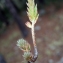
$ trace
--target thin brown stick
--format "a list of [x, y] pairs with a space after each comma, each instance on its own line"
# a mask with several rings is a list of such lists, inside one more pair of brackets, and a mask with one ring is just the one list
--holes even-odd
[[34, 48], [34, 59], [33, 59], [35, 62], [38, 56], [38, 53], [36, 43], [34, 30], [34, 20], [32, 23], [31, 33], [32, 31], [32, 37]]

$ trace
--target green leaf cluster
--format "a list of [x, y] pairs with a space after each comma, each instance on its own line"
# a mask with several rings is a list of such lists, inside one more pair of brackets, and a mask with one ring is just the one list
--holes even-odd
[[31, 52], [24, 52], [24, 55], [23, 56], [25, 60], [30, 61], [31, 60], [33, 56]]
[[17, 42], [17, 46], [22, 50], [25, 52], [27, 52], [31, 50], [30, 44], [25, 40], [23, 39], [19, 39]]
[[31, 60], [33, 56], [31, 52], [30, 53], [31, 49], [30, 45], [26, 40], [22, 39], [20, 39], [17, 41], [17, 45], [23, 52], [24, 50], [24, 52], [23, 56], [25, 60], [30, 61]]
[[37, 11], [37, 3], [35, 6], [34, 0], [28, 0], [27, 7], [28, 5], [27, 10], [27, 14], [29, 18], [30, 21], [36, 23], [37, 20], [39, 15]]

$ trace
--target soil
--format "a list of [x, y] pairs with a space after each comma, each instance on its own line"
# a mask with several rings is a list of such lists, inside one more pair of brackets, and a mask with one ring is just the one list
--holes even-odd
[[[36, 40], [38, 51], [38, 58], [36, 62], [37, 63], [63, 63], [63, 8], [61, 8], [61, 9], [52, 13], [50, 13], [39, 16], [39, 18], [35, 26], [35, 32]], [[16, 44], [17, 44], [17, 40], [21, 39], [22, 38], [23, 38], [22, 34], [18, 27], [17, 23], [14, 22], [14, 23], [9, 26], [3, 34], [0, 34], [0, 53], [4, 56], [6, 61], [8, 62], [6, 63], [22, 63], [24, 61], [22, 56], [23, 54], [23, 52], [18, 48]], [[31, 45], [32, 51], [33, 53], [33, 47], [31, 35], [31, 30], [27, 28], [29, 31], [29, 33], [27, 37], [25, 38], [23, 39], [26, 39]], [[28, 21], [28, 18], [25, 12], [21, 17], [23, 21], [26, 21], [24, 22]]]

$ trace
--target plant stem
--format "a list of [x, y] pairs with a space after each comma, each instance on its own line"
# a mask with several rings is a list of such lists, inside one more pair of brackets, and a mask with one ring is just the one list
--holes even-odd
[[36, 44], [35, 40], [36, 42], [35, 38], [34, 27], [34, 21], [32, 21], [32, 28], [31, 29], [32, 33], [32, 37], [34, 48], [34, 55], [35, 53], [34, 58], [34, 60], [35, 62], [38, 56], [38, 53]]

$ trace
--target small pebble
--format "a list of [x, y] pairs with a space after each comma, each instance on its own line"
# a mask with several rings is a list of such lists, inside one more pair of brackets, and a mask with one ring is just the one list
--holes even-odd
[[50, 58], [49, 63], [53, 63], [55, 62], [51, 59]]
[[40, 26], [36, 26], [35, 29], [37, 31], [41, 29], [41, 27]]

